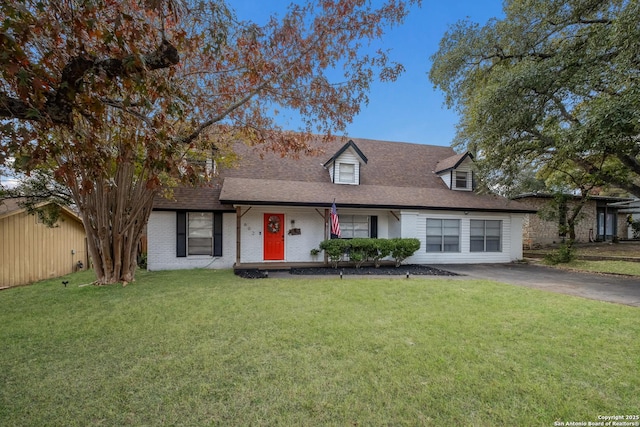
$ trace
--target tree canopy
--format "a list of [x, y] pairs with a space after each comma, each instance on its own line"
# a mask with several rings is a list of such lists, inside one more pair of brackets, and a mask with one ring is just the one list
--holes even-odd
[[640, 197], [640, 10], [640, 2], [632, 0], [506, 0], [504, 4], [505, 18], [491, 20], [483, 26], [466, 21], [456, 23], [442, 38], [439, 50], [432, 57], [433, 63], [429, 76], [434, 85], [445, 93], [447, 105], [461, 113], [455, 144], [474, 153], [482, 173], [507, 192], [517, 182], [522, 171], [531, 168], [557, 182], [560, 177], [574, 188], [588, 189], [597, 186], [614, 186]]
[[[393, 81], [404, 69], [389, 59], [388, 52], [377, 45], [386, 28], [400, 24], [412, 5], [419, 5], [420, 0], [389, 0], [375, 5], [363, 0], [324, 0], [291, 5], [281, 19], [273, 15], [264, 26], [239, 19], [225, 0], [141, 0], [137, 1], [71, 0], [44, 2], [37, 0], [11, 0], [0, 2], [0, 164], [12, 157], [16, 168], [26, 172], [44, 170], [69, 189], [82, 215], [99, 283], [129, 282], [135, 270], [135, 247], [151, 209], [153, 199], [164, 187], [198, 181], [203, 171], [186, 160], [205, 151], [219, 162], [232, 158], [231, 142], [240, 140], [284, 154], [309, 152], [312, 133], [329, 136], [342, 131], [367, 101], [367, 92], [373, 80]], [[274, 119], [280, 109], [297, 113], [302, 124], [298, 132], [284, 131]]]

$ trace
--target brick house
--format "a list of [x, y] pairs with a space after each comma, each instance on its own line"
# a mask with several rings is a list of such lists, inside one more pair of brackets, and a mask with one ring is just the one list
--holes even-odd
[[343, 238], [362, 237], [415, 237], [421, 241], [421, 249], [405, 262], [418, 264], [435, 263], [510, 262], [522, 258], [522, 223], [525, 215], [534, 211], [519, 202], [492, 195], [482, 195], [474, 192], [473, 156], [465, 153], [457, 154], [449, 147], [358, 139], [338, 140], [318, 146], [321, 154], [294, 159], [240, 144], [234, 148], [240, 160], [236, 168], [217, 169], [218, 176], [208, 188], [176, 188], [172, 199], [157, 198], [148, 224], [148, 266], [149, 270], [189, 268], [228, 268], [251, 264], [287, 264], [320, 262], [309, 252], [330, 236], [329, 209], [335, 200]]
[[[608, 241], [627, 238], [628, 232], [627, 215], [621, 212], [616, 203], [629, 200], [625, 198], [601, 196], [592, 196], [582, 208], [579, 221], [576, 227], [576, 242]], [[564, 215], [558, 215], [559, 221], [545, 221], [537, 214], [533, 213], [524, 215], [523, 224], [523, 244], [525, 249], [531, 249], [553, 245], [563, 242], [566, 237], [560, 234], [560, 223]], [[539, 211], [549, 204], [553, 198], [551, 194], [535, 193], [526, 193], [513, 198], [533, 210]], [[566, 213], [578, 202], [579, 196], [569, 196], [565, 208]]]

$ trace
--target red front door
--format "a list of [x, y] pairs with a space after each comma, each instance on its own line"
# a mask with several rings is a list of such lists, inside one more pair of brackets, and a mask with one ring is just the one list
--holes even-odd
[[264, 260], [284, 260], [284, 214], [264, 214]]

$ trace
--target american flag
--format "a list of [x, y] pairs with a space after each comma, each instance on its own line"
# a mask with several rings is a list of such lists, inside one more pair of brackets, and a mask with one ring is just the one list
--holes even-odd
[[331, 233], [332, 237], [340, 237], [341, 235], [339, 221], [336, 207], [335, 202], [332, 205], [330, 216], [331, 220]]

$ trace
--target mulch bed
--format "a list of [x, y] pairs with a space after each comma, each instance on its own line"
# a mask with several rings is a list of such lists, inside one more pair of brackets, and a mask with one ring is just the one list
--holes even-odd
[[[456, 276], [458, 274], [424, 265], [409, 264], [398, 267], [390, 265], [384, 265], [377, 268], [370, 266], [364, 266], [359, 268], [351, 267], [338, 267], [337, 269], [330, 267], [294, 268], [288, 270], [291, 275], [319, 275], [336, 276], [341, 274], [346, 275], [369, 276], [387, 275], [400, 276], [412, 275], [431, 276]], [[253, 279], [264, 278], [268, 278], [268, 272], [264, 270], [254, 269], [248, 269], [244, 270], [236, 270], [235, 274], [243, 278]]]

